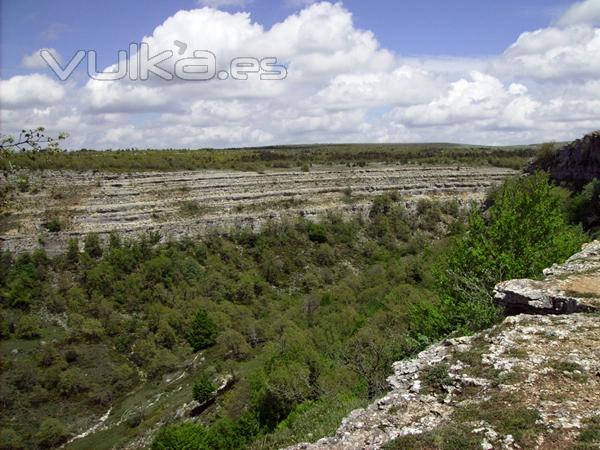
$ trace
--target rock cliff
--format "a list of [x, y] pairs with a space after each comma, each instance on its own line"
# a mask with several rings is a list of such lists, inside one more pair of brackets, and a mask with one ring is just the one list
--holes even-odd
[[394, 363], [394, 374], [388, 378], [391, 389], [389, 393], [366, 408], [354, 411], [344, 420], [334, 436], [321, 439], [313, 444], [299, 444], [289, 449], [378, 449], [384, 447], [397, 449], [414, 448], [446, 448], [439, 443], [454, 442], [456, 448], [510, 449], [523, 448], [549, 449], [572, 448], [581, 441], [582, 448], [597, 448], [600, 443], [595, 441], [600, 431], [600, 316], [592, 312], [600, 303], [600, 241], [588, 244], [564, 264], [547, 269], [543, 281], [519, 280], [498, 284], [496, 300], [512, 313], [525, 311], [531, 314], [511, 315], [494, 328], [473, 336], [450, 339], [429, 348], [413, 359]]
[[600, 131], [595, 131], [564, 146], [555, 152], [541, 155], [530, 164], [527, 170], [530, 174], [537, 170], [543, 170], [549, 172], [552, 178], [556, 181], [574, 188], [579, 189], [593, 180], [600, 178]]
[[[439, 199], [455, 199], [464, 204], [482, 200], [489, 187], [516, 173], [512, 170], [492, 167], [421, 166], [410, 165], [406, 166], [377, 164], [367, 168], [351, 168], [339, 166], [313, 168], [310, 172], [273, 170], [262, 173], [206, 170], [187, 172], [141, 172], [122, 174], [41, 171], [4, 175], [0, 173], [0, 186], [13, 186], [4, 206], [0, 197], [0, 249], [19, 253], [43, 246], [49, 254], [61, 253], [71, 238], [83, 239], [87, 233], [97, 233], [105, 240], [112, 231], [128, 238], [153, 231], [165, 239], [204, 235], [216, 229], [259, 228], [267, 221], [303, 217], [314, 220], [331, 210], [345, 214], [362, 214], [368, 212], [373, 197], [387, 192], [398, 191], [410, 206], [422, 198]], [[48, 222], [53, 218], [58, 219], [58, 230], [49, 231]]]

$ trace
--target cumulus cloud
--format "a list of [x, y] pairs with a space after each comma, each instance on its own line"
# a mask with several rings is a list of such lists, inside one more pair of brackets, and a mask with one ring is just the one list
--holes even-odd
[[[124, 79], [113, 82], [90, 80], [81, 85], [60, 83], [40, 74], [14, 77], [0, 82], [0, 126], [4, 133], [27, 126], [44, 125], [50, 130], [71, 132], [71, 147], [217, 147], [318, 142], [452, 141], [478, 143], [515, 143], [571, 139], [597, 126], [600, 118], [600, 29], [593, 24], [598, 0], [576, 3], [558, 21], [544, 29], [526, 31], [500, 55], [485, 58], [439, 57], [405, 57], [382, 48], [373, 32], [356, 28], [351, 12], [340, 3], [295, 1], [300, 9], [269, 28], [254, 21], [248, 12], [226, 12], [217, 8], [244, 5], [239, 0], [206, 0], [198, 3], [205, 7], [175, 13], [143, 38], [153, 55], [169, 50], [178, 55], [177, 40], [187, 45], [181, 57], [191, 57], [197, 48], [213, 51], [219, 70], [230, 70], [230, 61], [238, 56], [275, 57], [288, 68], [288, 76], [285, 80], [267, 81], [251, 75], [248, 80], [165, 81], [155, 76], [146, 81]], [[173, 72], [175, 57], [160, 64], [165, 70]], [[136, 55], [131, 55], [130, 68], [137, 70]]]
[[15, 76], [7, 80], [0, 80], [1, 103], [2, 109], [41, 108], [45, 106], [54, 104], [62, 100], [65, 95], [65, 88], [60, 84], [45, 75], [35, 74], [23, 76]]
[[551, 27], [521, 34], [515, 43], [510, 46], [494, 64], [496, 69], [502, 73], [523, 77], [553, 80], [564, 80], [576, 78], [597, 78], [600, 72], [600, 29], [586, 26], [573, 26], [575, 27], [559, 28]]
[[557, 22], [557, 25], [562, 26], [570, 26], [583, 24], [594, 25], [600, 25], [600, 0], [586, 0], [574, 4], [561, 16]]
[[478, 72], [472, 72], [469, 79], [461, 79], [452, 83], [445, 94], [429, 103], [397, 109], [392, 113], [392, 117], [404, 124], [420, 127], [429, 126], [441, 126], [479, 122], [480, 125], [501, 127], [526, 126], [530, 124], [530, 116], [535, 110], [538, 104], [527, 96], [527, 88], [522, 85], [513, 83], [506, 87], [500, 80], [492, 76]]
[[56, 49], [52, 48], [43, 48], [38, 50], [37, 50], [30, 54], [26, 55], [22, 58], [21, 65], [26, 68], [31, 69], [44, 69], [48, 67], [47, 63], [44, 60], [41, 56], [41, 52], [45, 50], [51, 54], [55, 58], [57, 62], [62, 63], [62, 57]]

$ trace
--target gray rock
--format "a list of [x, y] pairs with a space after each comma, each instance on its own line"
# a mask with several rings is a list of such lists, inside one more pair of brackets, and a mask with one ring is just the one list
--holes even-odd
[[545, 278], [541, 280], [521, 279], [506, 281], [498, 284], [495, 288], [494, 301], [505, 309], [508, 315], [524, 313], [537, 314], [567, 314], [600, 310], [600, 241], [595, 241], [583, 246], [581, 252], [574, 255], [561, 265], [556, 265], [544, 271]]

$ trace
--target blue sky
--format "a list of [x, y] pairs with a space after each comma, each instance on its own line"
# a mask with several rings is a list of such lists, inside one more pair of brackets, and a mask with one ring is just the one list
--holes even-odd
[[[446, 141], [488, 144], [512, 144], [573, 139], [599, 126], [600, 111], [600, 0], [502, 0], [345, 1], [340, 3], [311, 0], [144, 0], [89, 2], [70, 0], [0, 0], [1, 37], [0, 42], [0, 133], [12, 133], [24, 127], [44, 126], [52, 132], [70, 132], [69, 148], [184, 147], [223, 147], [322, 142], [417, 142]], [[209, 50], [216, 55], [219, 70], [238, 56], [275, 57], [289, 68], [285, 80], [265, 80], [256, 75], [246, 81], [234, 80], [187, 81], [177, 78], [169, 82], [160, 79], [103, 81], [89, 78], [82, 63], [73, 77], [61, 82], [38, 56], [41, 49], [48, 49], [65, 63], [80, 49], [97, 51], [99, 70], [109, 70], [117, 61], [117, 51], [143, 39], [151, 46], [151, 54], [175, 50], [175, 40], [190, 44], [182, 57], [191, 58], [195, 49]], [[176, 73], [176, 57], [164, 64], [169, 73]]]
[[[357, 27], [373, 31], [381, 45], [406, 56], [441, 55], [476, 57], [496, 54], [504, 50], [525, 30], [532, 30], [546, 26], [563, 13], [572, 2], [561, 0], [504, 0], [459, 0], [455, 1], [433, 0], [408, 1], [380, 0], [347, 0], [342, 3], [352, 12]], [[199, 7], [198, 2], [193, 0], [105, 0], [101, 2], [74, 0], [2, 0], [2, 75], [9, 76], [25, 72], [20, 65], [23, 55], [44, 47], [53, 47], [67, 57], [79, 49], [95, 49], [99, 55], [99, 61], [108, 64], [116, 61], [116, 50], [125, 49], [130, 42], [137, 42], [167, 18], [179, 10]], [[243, 10], [251, 12], [253, 20], [268, 28], [300, 8], [289, 1], [255, 0], [242, 6], [232, 5], [222, 8], [229, 11]]]

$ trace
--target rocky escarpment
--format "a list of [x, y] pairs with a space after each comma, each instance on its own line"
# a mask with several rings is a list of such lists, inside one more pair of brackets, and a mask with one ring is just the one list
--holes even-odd
[[396, 190], [408, 202], [413, 204], [420, 198], [455, 198], [464, 203], [481, 200], [488, 187], [517, 172], [509, 169], [485, 167], [373, 165], [367, 168], [349, 168], [344, 166], [316, 167], [309, 172], [274, 170], [263, 173], [206, 170], [187, 172], [152, 172], [121, 174], [110, 174], [86, 172], [28, 172], [0, 175], [0, 187], [9, 186], [10, 196], [4, 206], [0, 200], [0, 249], [18, 252], [42, 246], [51, 254], [65, 249], [69, 238], [81, 238], [92, 231], [105, 238], [112, 231], [128, 236], [156, 231], [164, 239], [207, 234], [209, 230], [248, 227], [256, 229], [267, 221], [301, 216], [314, 219], [328, 212], [359, 213], [368, 211], [372, 196]]
[[[586, 246], [563, 265], [552, 267], [546, 271], [547, 278], [543, 281], [528, 284], [528, 290], [518, 290], [518, 298], [529, 298], [529, 311], [545, 313], [510, 316], [494, 328], [474, 336], [449, 339], [426, 350], [413, 359], [394, 363], [394, 374], [388, 380], [392, 390], [385, 396], [364, 409], [354, 411], [344, 420], [334, 436], [321, 439], [317, 443], [295, 445], [289, 449], [379, 449], [388, 444], [390, 448], [446, 448], [440, 443], [452, 441], [455, 448], [507, 449], [528, 448], [544, 449], [571, 448], [581, 439], [594, 439], [595, 434], [588, 431], [600, 421], [600, 316], [592, 313], [558, 314], [578, 309], [558, 307], [550, 299], [558, 298], [557, 293], [569, 292], [568, 298], [576, 305], [595, 305], [600, 295], [600, 273], [598, 269], [600, 242], [596, 241]], [[517, 293], [512, 290], [516, 284], [503, 283], [497, 289], [501, 300]], [[597, 448], [600, 442], [591, 442], [590, 448]], [[545, 314], [549, 308], [555, 315]]]
[[541, 155], [531, 163], [527, 170], [531, 174], [537, 170], [543, 170], [549, 172], [552, 178], [559, 183], [563, 183], [577, 189], [579, 189], [593, 180], [600, 178], [600, 131], [596, 131], [586, 135], [584, 137], [564, 146], [557, 151]]

